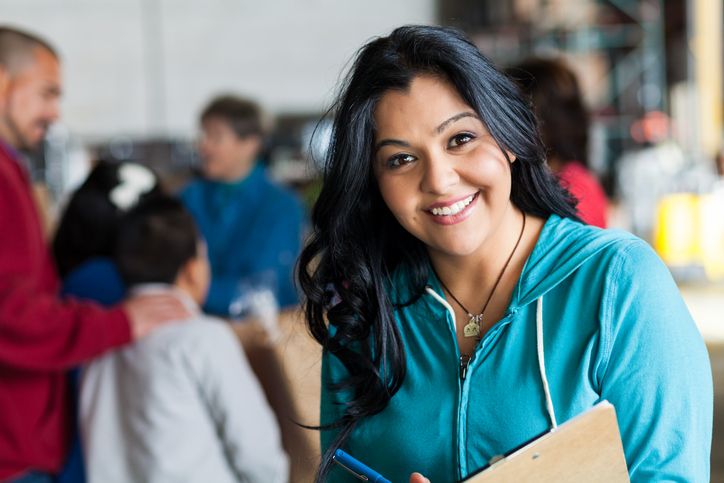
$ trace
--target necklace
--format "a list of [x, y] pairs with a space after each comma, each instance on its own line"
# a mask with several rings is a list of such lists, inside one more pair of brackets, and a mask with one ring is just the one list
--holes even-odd
[[523, 214], [523, 219], [522, 228], [518, 239], [512, 251], [499, 275], [483, 308], [479, 315], [474, 315], [466, 308], [461, 303], [444, 283], [439, 276], [437, 278], [441, 285], [451, 296], [455, 301], [467, 314], [470, 318], [470, 320], [464, 328], [464, 336], [468, 338], [471, 337], [475, 337], [478, 342], [480, 339], [482, 317], [494, 293], [518, 247], [524, 232], [526, 221], [525, 211]]

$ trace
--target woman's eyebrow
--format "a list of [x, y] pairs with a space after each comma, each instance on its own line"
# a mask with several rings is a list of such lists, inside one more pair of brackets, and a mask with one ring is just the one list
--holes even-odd
[[[436, 129], [438, 134], [442, 132], [449, 124], [454, 122], [463, 118], [470, 117], [480, 120], [482, 123], [482, 119], [476, 113], [470, 112], [463, 112], [453, 116], [445, 121], [440, 125]], [[374, 150], [375, 154], [384, 146], [392, 145], [405, 147], [409, 147], [411, 145], [407, 142], [402, 140], [386, 139], [381, 141], [376, 145]]]
[[439, 134], [451, 123], [463, 118], [470, 117], [477, 119], [482, 121], [478, 115], [474, 113], [470, 112], [462, 112], [444, 121], [441, 125], [437, 127], [437, 133]]
[[374, 153], [377, 154], [382, 147], [390, 145], [400, 146], [405, 147], [409, 147], [410, 145], [408, 142], [400, 140], [388, 139], [386, 139], [381, 141], [376, 145]]

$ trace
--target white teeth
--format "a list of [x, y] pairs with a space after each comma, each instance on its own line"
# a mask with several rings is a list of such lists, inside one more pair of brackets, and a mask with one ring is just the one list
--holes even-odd
[[433, 208], [430, 212], [434, 215], [440, 216], [453, 215], [458, 213], [471, 203], [475, 196], [476, 195], [472, 195], [467, 198], [463, 200], [446, 207], [438, 208]]

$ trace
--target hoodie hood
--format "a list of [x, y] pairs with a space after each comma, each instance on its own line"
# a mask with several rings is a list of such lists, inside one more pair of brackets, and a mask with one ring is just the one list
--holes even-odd
[[633, 235], [622, 230], [599, 228], [582, 224], [554, 214], [549, 217], [536, 244], [527, 261], [511, 298], [510, 307], [522, 307], [534, 301], [554, 288], [591, 257], [607, 247], [624, 239], [637, 239]]

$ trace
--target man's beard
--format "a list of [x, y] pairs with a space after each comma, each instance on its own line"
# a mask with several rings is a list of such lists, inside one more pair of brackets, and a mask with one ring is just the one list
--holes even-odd
[[12, 116], [12, 105], [10, 103], [3, 116], [3, 120], [8, 129], [12, 132], [17, 144], [15, 148], [19, 151], [27, 153], [31, 153], [37, 150], [41, 143], [49, 126], [49, 123], [41, 121], [35, 122], [43, 127], [44, 134], [39, 140], [33, 143], [23, 133], [21, 129], [14, 120]]

